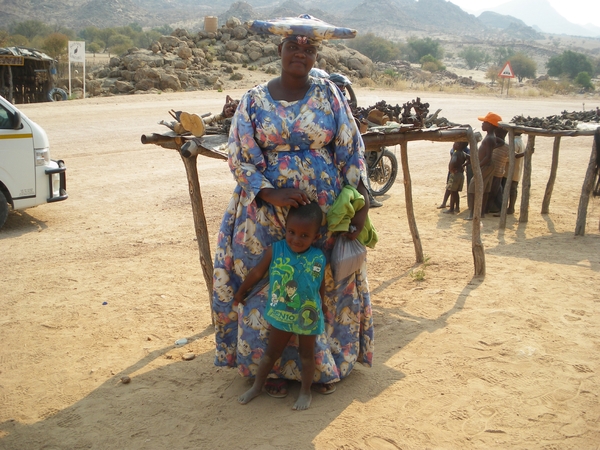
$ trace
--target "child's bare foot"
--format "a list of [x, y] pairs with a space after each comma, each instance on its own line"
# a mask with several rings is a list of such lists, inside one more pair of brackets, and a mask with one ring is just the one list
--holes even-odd
[[446, 204], [442, 204], [438, 206], [437, 209], [442, 209], [447, 207], [447, 206]]
[[241, 404], [246, 404], [260, 394], [262, 389], [253, 386], [253, 387], [238, 397], [238, 402]]
[[450, 209], [442, 212], [445, 214], [454, 214], [454, 210]]
[[306, 394], [301, 391], [297, 400], [292, 408], [294, 410], [301, 411], [299, 410], [304, 410], [308, 409], [311, 403], [312, 397], [310, 392], [309, 390]]

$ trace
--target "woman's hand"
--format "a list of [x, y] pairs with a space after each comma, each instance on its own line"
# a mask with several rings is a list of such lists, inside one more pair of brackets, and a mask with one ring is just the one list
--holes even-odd
[[310, 203], [310, 201], [306, 193], [301, 190], [293, 188], [283, 188], [279, 189], [267, 188], [259, 190], [258, 197], [267, 202], [275, 206], [283, 207], [287, 206], [296, 207]]

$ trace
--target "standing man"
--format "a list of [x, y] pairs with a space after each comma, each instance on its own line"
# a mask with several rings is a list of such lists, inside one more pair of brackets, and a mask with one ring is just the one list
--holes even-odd
[[[484, 218], [484, 210], [491, 188], [492, 179], [494, 174], [494, 166], [492, 158], [493, 151], [498, 145], [498, 140], [495, 133], [499, 123], [503, 119], [498, 115], [490, 111], [485, 117], [478, 117], [478, 120], [482, 121], [482, 131], [487, 132], [486, 136], [481, 143], [478, 150], [479, 164], [481, 169], [483, 181], [483, 186], [482, 213], [481, 217]], [[473, 177], [468, 187], [468, 200], [469, 214], [466, 220], [473, 220], [475, 189], [475, 181]], [[501, 140], [500, 145], [504, 142]]]

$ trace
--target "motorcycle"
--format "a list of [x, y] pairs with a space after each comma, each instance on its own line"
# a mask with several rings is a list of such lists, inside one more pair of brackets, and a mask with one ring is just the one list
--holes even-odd
[[[376, 150], [365, 150], [365, 156], [368, 168], [368, 178], [370, 191], [373, 196], [380, 196], [388, 192], [394, 183], [398, 172], [398, 164], [397, 159], [394, 153], [385, 147], [381, 147]], [[353, 112], [355, 112], [357, 107], [357, 99], [350, 80], [345, 75], [337, 73], [329, 73], [320, 69], [314, 68], [308, 73], [314, 77], [327, 78], [333, 82], [345, 96]]]
[[388, 192], [394, 183], [398, 172], [398, 163], [395, 154], [386, 147], [380, 147], [378, 150], [365, 150], [365, 158], [367, 163], [369, 187], [373, 196], [380, 196]]

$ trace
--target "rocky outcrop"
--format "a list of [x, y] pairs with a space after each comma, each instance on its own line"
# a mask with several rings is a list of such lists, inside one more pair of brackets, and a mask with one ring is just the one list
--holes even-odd
[[[177, 29], [169, 36], [164, 36], [152, 43], [148, 49], [131, 48], [124, 56], [111, 58], [108, 66], [96, 70], [87, 75], [86, 90], [90, 95], [105, 95], [168, 91], [221, 89], [228, 83], [238, 86], [244, 75], [238, 71], [241, 66], [272, 74], [279, 73], [280, 67], [278, 52], [279, 37], [258, 35], [249, 30], [239, 19], [231, 16], [217, 32], [201, 31], [192, 35], [183, 29]], [[357, 51], [340, 44], [332, 44], [325, 42], [319, 52], [317, 66], [325, 71], [342, 73], [352, 79], [370, 78], [375, 70], [371, 60]]]

